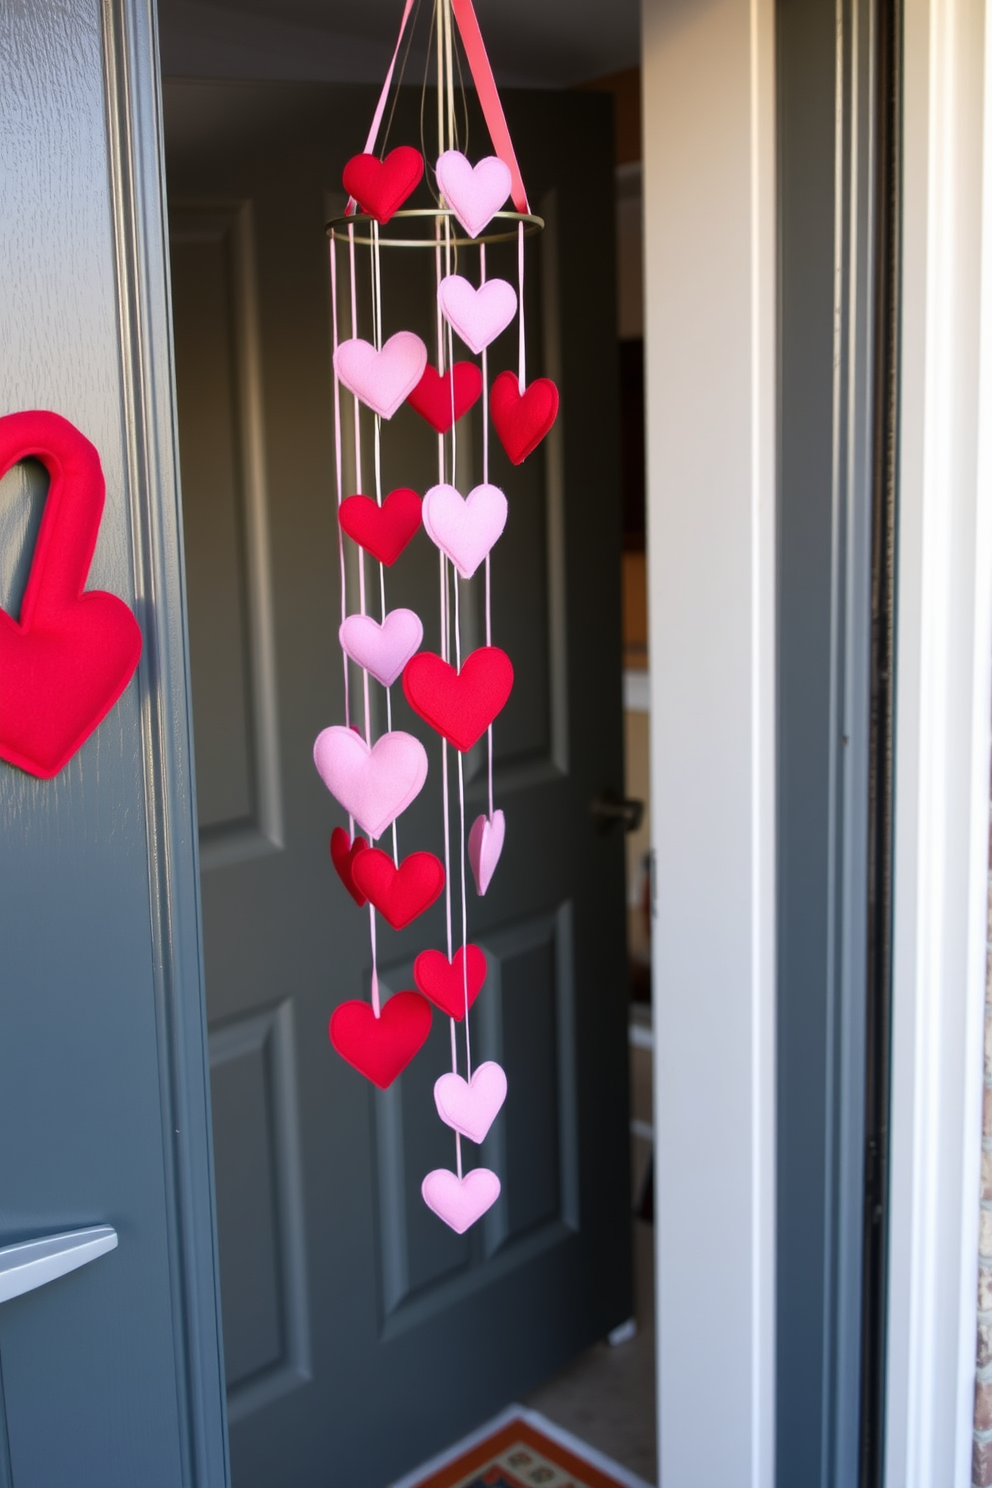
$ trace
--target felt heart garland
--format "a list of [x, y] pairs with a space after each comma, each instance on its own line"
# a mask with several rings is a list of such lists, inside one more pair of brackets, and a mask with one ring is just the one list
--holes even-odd
[[[422, 1180], [423, 1201], [460, 1235], [498, 1200], [501, 1179], [486, 1166], [464, 1171], [462, 1142], [483, 1143], [506, 1097], [506, 1075], [492, 1059], [473, 1066], [470, 1011], [486, 984], [486, 953], [468, 940], [467, 886], [471, 878], [480, 897], [488, 892], [504, 846], [505, 818], [494, 802], [493, 731], [513, 687], [513, 663], [493, 641], [490, 556], [511, 515], [507, 496], [489, 480], [490, 421], [514, 465], [528, 456], [550, 429], [557, 413], [558, 391], [546, 377], [527, 384], [525, 360], [524, 229], [535, 226], [471, 0], [436, 0], [434, 15], [440, 86], [436, 180], [441, 197], [431, 242], [420, 237], [405, 219], [424, 215], [403, 207], [423, 176], [422, 152], [403, 144], [386, 153], [377, 143], [413, 1], [405, 0], [400, 31], [363, 151], [348, 162], [341, 177], [349, 196], [344, 218], [329, 226], [334, 388], [333, 415], [344, 721], [321, 730], [314, 745], [314, 766], [350, 820], [331, 833], [331, 862], [347, 893], [370, 917], [371, 997], [341, 1002], [330, 1018], [329, 1039], [340, 1056], [382, 1089], [396, 1079], [428, 1038], [432, 1004], [451, 1019], [452, 1068], [435, 1081], [436, 1114], [455, 1133], [455, 1168], [437, 1168]], [[382, 254], [397, 242], [430, 247], [434, 257], [436, 337], [432, 351], [412, 331], [383, 327], [391, 308], [383, 292]], [[401, 678], [406, 701], [438, 736], [444, 860], [421, 848], [400, 855], [398, 819], [423, 788], [429, 763], [420, 739], [394, 727], [392, 689]], [[440, 652], [423, 650], [424, 626], [412, 609], [387, 607], [385, 572], [400, 560], [421, 522], [440, 556]], [[438, 478], [423, 497], [407, 487], [382, 490], [384, 425], [405, 401], [438, 433]], [[377, 962], [378, 916], [399, 933], [407, 930], [443, 896], [446, 949], [423, 949], [414, 960], [415, 991], [401, 991], [380, 1002]], [[454, 28], [460, 35], [495, 153], [473, 162], [459, 149], [452, 84]], [[481, 475], [464, 495], [456, 479], [459, 424], [481, 400]], [[464, 753], [485, 739], [489, 806], [467, 833]], [[505, 235], [507, 219], [516, 222], [517, 285], [486, 275], [486, 242]], [[518, 371], [501, 373], [489, 388], [488, 348], [518, 318]], [[467, 585], [479, 586], [486, 643], [463, 653], [462, 621]], [[359, 245], [368, 249], [371, 304], [361, 309], [356, 261]], [[347, 292], [342, 302], [338, 293], [338, 242], [346, 246]], [[342, 430], [342, 387], [349, 396], [353, 428], [346, 445]], [[373, 685], [384, 689], [384, 730], [371, 697]], [[455, 335], [480, 362], [454, 359]], [[372, 443], [374, 483], [364, 484], [362, 467]], [[456, 936], [455, 885], [460, 895], [460, 938]], [[452, 800], [458, 851], [452, 865]], [[346, 558], [346, 541], [357, 545], [353, 562]], [[389, 847], [372, 845], [389, 831]], [[486, 234], [497, 213], [499, 232]]]

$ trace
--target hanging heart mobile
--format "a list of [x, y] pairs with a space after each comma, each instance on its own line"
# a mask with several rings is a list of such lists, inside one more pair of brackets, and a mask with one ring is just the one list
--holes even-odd
[[[544, 226], [531, 212], [471, 0], [435, 0], [432, 32], [438, 63], [438, 201], [429, 209], [404, 207], [424, 176], [424, 157], [408, 144], [374, 154], [413, 0], [406, 0], [397, 42], [363, 153], [346, 163], [342, 180], [350, 198], [344, 216], [328, 224], [332, 302], [335, 460], [338, 508], [345, 721], [320, 732], [313, 756], [322, 780], [349, 816], [349, 828], [335, 827], [329, 847], [334, 868], [357, 906], [368, 906], [372, 963], [371, 1000], [351, 999], [334, 1008], [329, 1039], [341, 1056], [382, 1089], [391, 1084], [427, 1041], [434, 1005], [451, 1019], [451, 1070], [437, 1078], [434, 1094], [438, 1117], [455, 1132], [455, 1170], [435, 1169], [421, 1183], [424, 1201], [451, 1229], [463, 1234], [500, 1195], [500, 1178], [487, 1167], [463, 1168], [462, 1139], [481, 1144], [506, 1098], [506, 1075], [494, 1060], [472, 1066], [469, 1013], [487, 978], [486, 954], [468, 940], [467, 862], [479, 895], [486, 894], [502, 852], [507, 824], [493, 797], [493, 725], [512, 692], [511, 658], [493, 643], [490, 554], [509, 518], [508, 498], [489, 479], [489, 418], [511, 462], [518, 465], [537, 447], [556, 419], [559, 393], [549, 378], [525, 382], [524, 237]], [[435, 265], [435, 365], [422, 338], [404, 329], [383, 340], [382, 250], [415, 243], [433, 252]], [[399, 856], [397, 819], [422, 790], [428, 771], [427, 751], [415, 736], [392, 727], [391, 689], [400, 678], [408, 704], [441, 738], [444, 862], [424, 850]], [[421, 649], [424, 625], [411, 609], [387, 610], [385, 570], [398, 561], [421, 524], [439, 552], [441, 654]], [[406, 487], [382, 492], [382, 428], [406, 401], [438, 435], [438, 480], [423, 496]], [[444, 894], [447, 950], [424, 949], [413, 962], [415, 987], [381, 1000], [377, 968], [376, 913], [396, 930], [410, 924]], [[472, 164], [458, 148], [454, 86], [456, 26], [496, 153]], [[482, 481], [463, 497], [456, 484], [457, 425], [482, 398]], [[464, 755], [486, 736], [489, 806], [466, 833]], [[460, 591], [482, 574], [486, 644], [463, 656]], [[489, 388], [487, 347], [518, 319], [519, 371], [502, 371]], [[452, 899], [449, 746], [456, 760], [460, 930], [456, 945]], [[486, 244], [517, 240], [517, 285], [486, 277]], [[343, 494], [342, 387], [352, 398], [356, 492]], [[369, 249], [372, 340], [359, 337], [356, 253]], [[361, 462], [363, 407], [373, 415], [374, 494], [364, 490]], [[374, 741], [371, 733], [370, 678], [385, 689], [387, 729]], [[348, 613], [345, 538], [357, 545], [358, 612]], [[340, 340], [338, 245], [345, 249], [350, 336]], [[348, 659], [362, 670], [363, 731], [352, 720]], [[379, 620], [369, 613], [365, 553], [378, 563]], [[477, 249], [478, 283], [453, 272], [455, 251]], [[456, 336], [480, 362], [454, 359]], [[465, 1075], [459, 1071], [457, 1024], [462, 1026]], [[373, 844], [391, 829], [391, 853]]]

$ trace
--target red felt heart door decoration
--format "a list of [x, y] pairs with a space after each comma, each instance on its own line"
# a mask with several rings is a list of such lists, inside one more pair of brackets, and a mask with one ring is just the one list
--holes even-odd
[[330, 841], [330, 853], [333, 865], [345, 888], [361, 909], [367, 901], [364, 893], [356, 885], [353, 876], [354, 862], [359, 853], [369, 850], [369, 843], [358, 834], [353, 843], [347, 832], [341, 827], [334, 827]]
[[439, 433], [444, 434], [478, 401], [482, 392], [482, 377], [480, 369], [474, 362], [460, 361], [442, 376], [430, 364], [426, 367], [420, 381], [408, 397], [407, 402]]
[[430, 1004], [419, 993], [407, 990], [396, 993], [385, 1002], [377, 1019], [369, 1003], [354, 999], [340, 1004], [331, 1015], [329, 1029], [330, 1042], [340, 1055], [380, 1088], [385, 1089], [409, 1063], [425, 1042], [430, 1032], [432, 1017]]
[[467, 968], [463, 962], [463, 949], [459, 946], [451, 962], [441, 951], [431, 949], [423, 951], [415, 958], [413, 972], [418, 989], [449, 1016], [459, 1021], [464, 1017], [466, 992], [470, 1009], [474, 1003], [485, 982], [487, 971], [486, 956], [479, 946], [469, 943], [467, 947]]
[[403, 673], [403, 690], [411, 707], [458, 750], [464, 752], [472, 748], [505, 705], [513, 686], [513, 668], [509, 656], [497, 646], [477, 648], [465, 661], [460, 672], [433, 652], [419, 652], [407, 664]]
[[54, 412], [30, 411], [0, 417], [0, 477], [23, 458], [36, 457], [48, 470], [50, 485], [18, 620], [0, 609], [0, 757], [42, 779], [56, 775], [89, 737], [120, 697], [135, 671], [141, 653], [142, 635], [131, 609], [118, 597], [98, 590], [84, 591], [103, 511], [105, 486], [98, 452], [74, 425]]
[[380, 849], [369, 848], [352, 862], [352, 876], [356, 887], [374, 906], [394, 929], [403, 929], [434, 903], [443, 890], [445, 879], [444, 866], [434, 854], [423, 851], [412, 852], [397, 867], [390, 856]]
[[551, 379], [543, 377], [535, 380], [520, 394], [518, 377], [510, 371], [503, 371], [495, 380], [491, 388], [490, 407], [493, 424], [512, 463], [518, 465], [533, 451], [553, 426], [558, 412], [559, 398], [557, 387]]
[[423, 175], [423, 159], [420, 152], [412, 147], [402, 145], [395, 148], [381, 161], [371, 154], [359, 154], [350, 159], [344, 169], [342, 179], [345, 188], [364, 210], [381, 224], [385, 224], [415, 189]]
[[339, 525], [352, 539], [386, 566], [391, 566], [409, 543], [421, 524], [422, 510], [421, 498], [413, 489], [399, 487], [389, 492], [380, 507], [372, 496], [358, 494], [347, 497], [339, 507]]

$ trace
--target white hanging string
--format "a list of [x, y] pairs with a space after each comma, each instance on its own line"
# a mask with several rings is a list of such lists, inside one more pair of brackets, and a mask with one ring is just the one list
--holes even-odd
[[[471, 1057], [468, 991], [466, 854], [464, 771], [464, 757], [460, 749], [457, 753], [459, 796], [459, 865], [460, 869], [462, 970], [464, 1001], [464, 1023], [466, 1058], [466, 1078], [471, 1081]], [[454, 576], [454, 631], [456, 666], [460, 673], [461, 667], [460, 609], [459, 595], [460, 583], [457, 572]]]
[[[482, 349], [482, 388], [483, 460], [483, 483], [489, 485], [489, 464], [488, 367], [487, 346]], [[485, 562], [484, 588], [485, 602], [485, 635], [487, 648], [492, 645], [491, 604], [491, 568], [490, 555], [487, 551]], [[488, 819], [492, 821], [494, 809], [493, 776], [493, 733], [491, 723], [487, 729]], [[480, 242], [480, 287], [486, 283], [486, 261], [485, 244]]]
[[[375, 909], [369, 901], [370, 941], [372, 963], [371, 982], [371, 998], [374, 1015], [378, 1019], [381, 1013], [377, 967], [377, 955]], [[358, 336], [357, 291], [354, 226], [349, 223], [349, 254], [351, 333], [353, 338]], [[358, 493], [362, 493], [360, 404], [358, 398], [353, 393], [356, 481]], [[363, 668], [363, 681], [365, 740], [367, 747], [371, 748], [371, 724], [369, 673]], [[359, 546], [359, 593], [361, 614], [366, 614], [365, 569], [364, 550]]]
[[[467, 913], [466, 888], [464, 763], [461, 751], [457, 751], [459, 794], [459, 861], [460, 871], [462, 971], [464, 994], [464, 1023], [467, 1079], [471, 1081], [471, 1059], [467, 975]], [[448, 369], [450, 381], [451, 441], [451, 485], [457, 489], [457, 427], [454, 386], [454, 354], [453, 333], [449, 323], [446, 328]], [[460, 583], [457, 571], [453, 571], [455, 668], [460, 674], [462, 665], [460, 623]], [[451, 271], [451, 241], [450, 218], [445, 218], [446, 237], [445, 251], [448, 273]], [[453, 956], [449, 948], [449, 962]]]
[[[341, 437], [340, 382], [332, 356], [334, 409], [336, 499], [339, 510], [343, 499], [343, 483]], [[337, 352], [339, 342], [338, 325], [338, 305], [336, 259], [336, 244], [332, 235], [329, 244], [331, 288], [332, 292], [332, 332], [333, 354]], [[347, 618], [346, 567], [342, 528], [339, 521], [337, 525], [341, 595], [341, 623]], [[350, 726], [350, 695], [348, 661], [347, 655], [342, 648], [345, 716], [346, 726]]]
[[[379, 224], [373, 218], [370, 244], [373, 339], [376, 350], [380, 352], [382, 345], [382, 293]], [[374, 455], [375, 489], [377, 505], [381, 508], [383, 503], [381, 461], [381, 417], [377, 412], [374, 416]], [[379, 561], [380, 619], [383, 624], [386, 618], [385, 564]], [[386, 687], [386, 718], [387, 732], [392, 732], [391, 687]], [[399, 866], [397, 821], [392, 822], [392, 840], [394, 865]]]
[[524, 306], [524, 223], [518, 222], [518, 299], [519, 361], [518, 378], [519, 390], [521, 397], [526, 389], [525, 317]]
[[452, 16], [450, 0], [443, 0], [443, 7], [446, 55], [447, 104], [448, 120], [448, 147], [454, 149], [456, 144], [455, 121], [455, 95], [453, 79], [453, 53]]
[[[467, 900], [464, 765], [464, 755], [458, 751], [458, 768], [460, 823], [460, 875], [461, 897], [462, 939], [462, 970], [464, 1005], [464, 1023], [466, 1062], [466, 1078], [470, 1083], [472, 1076], [472, 1067], [469, 1018], [468, 966], [467, 947]], [[457, 591], [458, 581], [456, 577], [455, 583]]]
[[[336, 242], [333, 234], [329, 241], [330, 270], [332, 297], [332, 359], [334, 403], [335, 472], [337, 506], [339, 513], [343, 498], [340, 383], [334, 361], [339, 343], [338, 316], [338, 293], [336, 259]], [[341, 610], [341, 624], [347, 618], [347, 587], [344, 536], [339, 519], [336, 524], [339, 559]], [[350, 728], [350, 681], [348, 655], [341, 647], [344, 689], [345, 726]], [[355, 837], [355, 824], [353, 815], [349, 812], [349, 838], [352, 843]]]
[[[445, 869], [445, 897], [448, 962], [453, 960], [453, 941], [450, 858], [450, 814], [447, 740], [442, 740], [442, 780]], [[450, 26], [449, 0], [436, 0], [437, 54], [438, 154], [445, 151], [445, 59], [446, 19]], [[437, 371], [443, 377], [445, 370], [445, 346], [444, 325], [438, 293], [442, 276], [440, 218], [435, 218], [436, 311]], [[441, 656], [446, 662], [450, 657], [447, 561], [443, 553], [439, 553], [441, 592]], [[445, 479], [444, 434], [438, 432], [438, 482], [443, 485]], [[456, 1019], [450, 1018], [452, 1071], [458, 1073]], [[461, 1135], [455, 1131], [456, 1171], [459, 1181], [463, 1176]], [[450, 219], [445, 218], [445, 254], [446, 272], [450, 274]], [[453, 129], [448, 142], [453, 147]]]
[[372, 958], [371, 989], [371, 998], [374, 1015], [378, 1020], [381, 1011], [377, 970], [377, 952], [375, 910], [374, 906], [369, 901], [370, 933], [371, 952]]
[[[354, 228], [353, 224], [349, 224], [349, 253], [351, 332], [352, 338], [358, 338], [357, 287]], [[360, 401], [353, 393], [356, 482], [358, 494], [363, 492], [361, 449]], [[363, 669], [363, 688], [365, 739], [367, 746], [371, 748], [370, 692], [368, 672]], [[365, 550], [359, 547], [359, 599], [361, 615], [366, 615]]]

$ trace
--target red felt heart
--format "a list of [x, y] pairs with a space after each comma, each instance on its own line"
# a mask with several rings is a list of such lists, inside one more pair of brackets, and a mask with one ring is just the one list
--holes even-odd
[[397, 868], [389, 854], [379, 849], [370, 849], [354, 862], [352, 872], [357, 887], [384, 917], [394, 929], [402, 929], [435, 902], [444, 887], [445, 873], [443, 865], [437, 857], [429, 852], [417, 851], [408, 855]]
[[464, 752], [472, 748], [504, 706], [512, 689], [514, 675], [511, 660], [500, 648], [488, 646], [477, 649], [468, 656], [459, 672], [436, 654], [424, 651], [416, 654], [407, 664], [403, 673], [403, 690], [412, 708], [457, 749]]
[[432, 1018], [431, 1005], [418, 992], [401, 990], [382, 1005], [380, 1017], [376, 1018], [371, 1004], [356, 999], [341, 1003], [332, 1014], [328, 1025], [331, 1044], [344, 1059], [381, 1089], [387, 1088], [409, 1063], [423, 1045], [429, 1035]]
[[0, 477], [20, 460], [35, 456], [49, 472], [50, 485], [18, 620], [0, 609], [0, 757], [37, 776], [50, 779], [68, 762], [117, 701], [133, 675], [141, 653], [142, 636], [134, 616], [123, 601], [107, 592], [84, 590], [98, 534], [106, 489], [97, 450], [72, 423], [52, 412], [31, 411], [0, 417]]
[[380, 507], [372, 496], [364, 495], [353, 495], [346, 498], [339, 507], [339, 519], [341, 527], [352, 539], [385, 565], [391, 566], [410, 541], [420, 525], [422, 500], [416, 492], [408, 488], [395, 488], [385, 497]]
[[490, 406], [493, 425], [512, 463], [519, 464], [532, 452], [553, 426], [559, 407], [558, 389], [550, 378], [539, 378], [530, 384], [521, 396], [517, 375], [508, 370], [499, 374], [491, 387]]
[[[445, 433], [479, 400], [482, 390], [482, 377], [480, 369], [474, 362], [461, 361], [442, 376], [431, 364], [427, 366], [420, 381], [408, 397], [407, 402], [439, 433]], [[452, 408], [452, 379], [454, 391]]]
[[[451, 962], [438, 950], [424, 950], [415, 959], [413, 972], [418, 989], [449, 1016], [457, 1020], [463, 1019], [465, 1008], [465, 981], [463, 971], [463, 952], [460, 946]], [[467, 986], [469, 1007], [474, 1003], [486, 979], [487, 969], [486, 957], [480, 947], [470, 943], [467, 947]]]
[[385, 224], [411, 194], [418, 184], [423, 174], [423, 159], [419, 151], [409, 146], [397, 146], [381, 161], [371, 154], [360, 154], [351, 158], [343, 170], [342, 181], [345, 189], [365, 211], [381, 224]]
[[335, 827], [330, 838], [330, 853], [335, 870], [350, 895], [361, 908], [366, 902], [366, 897], [355, 884], [352, 871], [355, 859], [359, 853], [369, 850], [369, 843], [362, 837], [357, 834], [353, 843], [348, 834], [342, 827]]

